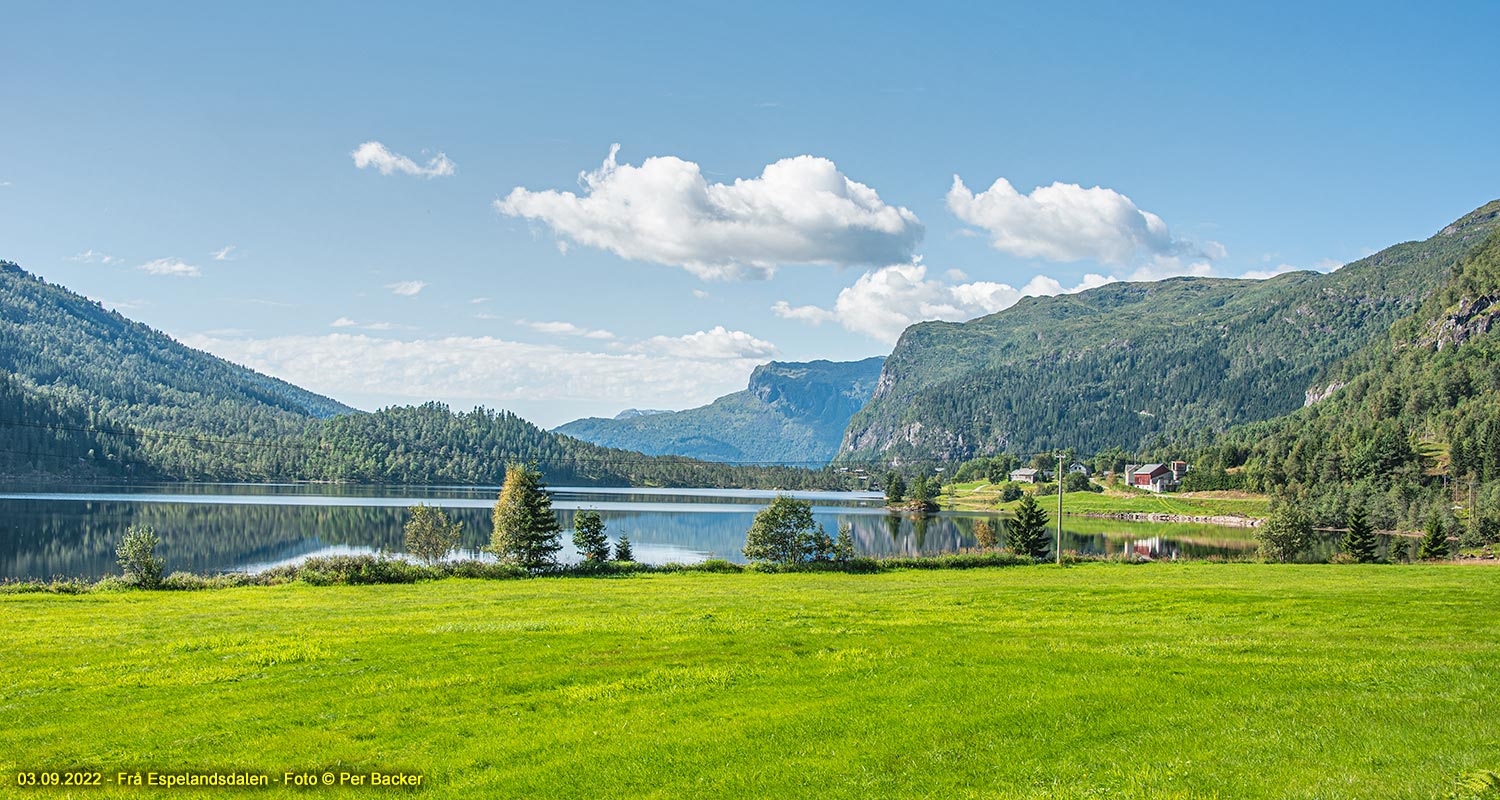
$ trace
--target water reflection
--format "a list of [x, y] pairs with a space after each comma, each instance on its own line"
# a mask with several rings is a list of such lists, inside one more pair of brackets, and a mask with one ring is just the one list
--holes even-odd
[[[159, 533], [167, 569], [204, 573], [261, 568], [331, 553], [400, 552], [406, 507], [419, 501], [440, 506], [464, 525], [463, 550], [473, 554], [489, 542], [493, 489], [458, 487], [390, 490], [371, 487], [175, 485], [150, 491], [141, 487], [72, 494], [44, 492], [0, 494], [0, 578], [96, 577], [116, 572], [114, 547], [128, 525], [150, 525]], [[661, 490], [611, 490], [558, 488], [554, 504], [564, 528], [571, 529], [573, 513], [582, 508], [598, 509], [612, 539], [628, 533], [638, 559], [653, 563], [691, 563], [715, 557], [739, 562], [746, 529], [772, 492]], [[911, 555], [950, 552], [974, 546], [973, 524], [985, 518], [1000, 527], [998, 515], [944, 514], [921, 518], [885, 514], [878, 496], [865, 493], [798, 493], [814, 503], [814, 518], [833, 536], [841, 524], [849, 525], [861, 555]], [[1251, 554], [1256, 546], [1250, 530], [1201, 525], [1168, 525], [1069, 518], [1064, 524], [1063, 549], [1090, 554], [1124, 554], [1153, 559], [1233, 557]], [[1311, 556], [1324, 559], [1335, 551], [1332, 536], [1320, 541]], [[566, 545], [561, 557], [577, 558]]]

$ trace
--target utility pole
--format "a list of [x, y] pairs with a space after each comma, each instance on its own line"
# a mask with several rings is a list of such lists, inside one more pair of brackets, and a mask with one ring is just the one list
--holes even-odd
[[1059, 451], [1058, 458], [1058, 469], [1056, 475], [1056, 479], [1058, 495], [1058, 503], [1055, 548], [1056, 562], [1058, 566], [1062, 565], [1061, 541], [1062, 537], [1063, 493], [1064, 489], [1063, 474], [1063, 455]]

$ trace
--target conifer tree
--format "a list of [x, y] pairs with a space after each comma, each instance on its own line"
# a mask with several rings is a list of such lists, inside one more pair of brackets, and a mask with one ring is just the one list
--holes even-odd
[[505, 482], [492, 514], [494, 528], [489, 549], [504, 562], [516, 564], [533, 572], [556, 566], [555, 555], [561, 548], [560, 535], [561, 527], [551, 507], [551, 501], [539, 471], [523, 464], [511, 464], [507, 466]]
[[1419, 552], [1421, 558], [1429, 560], [1444, 559], [1449, 557], [1449, 548], [1446, 528], [1438, 514], [1432, 514], [1427, 521]]
[[598, 512], [593, 510], [581, 510], [574, 516], [574, 525], [573, 542], [576, 549], [584, 558], [586, 562], [597, 564], [609, 561], [610, 545], [605, 532], [605, 526]]
[[889, 505], [896, 505], [902, 502], [906, 493], [906, 485], [900, 474], [893, 471], [887, 474], [885, 483], [886, 489], [886, 498]]
[[617, 542], [615, 546], [615, 551], [614, 560], [620, 562], [634, 562], [633, 549], [628, 534], [622, 534]]
[[839, 528], [839, 534], [834, 546], [834, 556], [836, 561], [846, 563], [855, 557], [855, 546], [852, 534], [852, 526], [847, 522], [841, 522]]
[[1039, 559], [1047, 555], [1049, 544], [1047, 534], [1048, 515], [1040, 506], [1033, 495], [1028, 494], [1022, 497], [1015, 511], [1016, 515], [1007, 527], [1007, 543], [1011, 550], [1019, 554]]
[[1347, 522], [1348, 530], [1341, 543], [1343, 551], [1360, 563], [1374, 562], [1377, 542], [1373, 527], [1368, 521], [1367, 515], [1363, 508], [1356, 508], [1351, 511]]

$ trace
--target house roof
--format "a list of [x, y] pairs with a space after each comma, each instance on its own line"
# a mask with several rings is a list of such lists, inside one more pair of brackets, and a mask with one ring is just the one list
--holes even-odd
[[1031, 468], [1022, 468], [1013, 471], [1012, 474], [1038, 474], [1038, 470]]

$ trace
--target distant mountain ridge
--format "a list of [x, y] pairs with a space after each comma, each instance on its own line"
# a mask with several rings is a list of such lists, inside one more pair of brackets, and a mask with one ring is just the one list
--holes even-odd
[[1325, 371], [1387, 332], [1392, 324], [1414, 312], [1452, 273], [1455, 264], [1500, 226], [1492, 204], [1469, 214], [1425, 241], [1399, 244], [1327, 274], [1295, 272], [1260, 281], [1205, 278], [1177, 278], [1151, 283], [1117, 283], [1074, 295], [1027, 298], [1001, 312], [965, 323], [930, 322], [908, 327], [887, 359], [872, 400], [852, 418], [835, 463], [932, 460], [951, 461], [1001, 452], [1028, 453], [1064, 446], [1092, 453], [1112, 447], [1138, 449], [1191, 432], [1209, 432], [1290, 413], [1307, 403], [1310, 390], [1327, 385]]
[[772, 362], [755, 368], [745, 390], [721, 397], [708, 406], [672, 412], [626, 411], [612, 419], [584, 418], [556, 427], [553, 431], [597, 444], [657, 455], [676, 455], [724, 462], [796, 464], [810, 466], [826, 464], [834, 455], [850, 418], [872, 394], [884, 358], [875, 357], [854, 362]]

